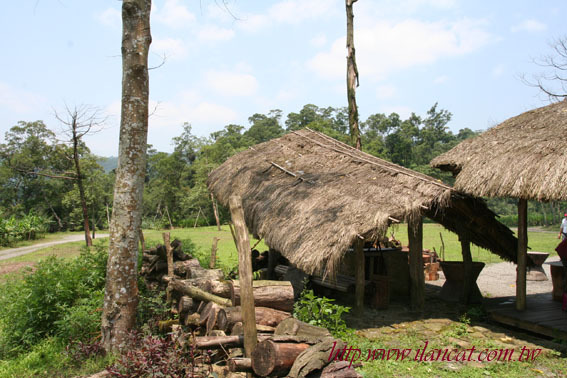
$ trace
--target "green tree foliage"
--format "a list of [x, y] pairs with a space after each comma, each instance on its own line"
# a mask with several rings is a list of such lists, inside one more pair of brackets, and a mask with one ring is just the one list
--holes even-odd
[[[22, 121], [5, 133], [5, 143], [0, 145], [0, 209], [4, 217], [15, 216], [20, 217], [33, 211], [36, 214], [52, 217], [51, 225], [53, 229], [70, 229], [81, 226], [78, 193], [72, 159], [72, 148], [65, 144], [57, 141], [56, 136], [42, 121], [30, 122]], [[87, 184], [87, 195], [89, 199], [89, 209], [99, 221], [99, 227], [105, 223], [105, 202], [108, 202], [112, 192], [112, 175], [108, 176], [96, 162], [97, 158], [91, 154], [87, 146], [81, 142], [78, 150], [83, 168], [82, 175]]]

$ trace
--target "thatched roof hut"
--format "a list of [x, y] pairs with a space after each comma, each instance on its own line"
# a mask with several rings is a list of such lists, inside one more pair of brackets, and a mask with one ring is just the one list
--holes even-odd
[[450, 171], [457, 175], [454, 187], [458, 190], [478, 196], [499, 197], [510, 197], [543, 201], [552, 200], [567, 200], [567, 102], [563, 101], [523, 113], [506, 121], [476, 137], [462, 142], [451, 150], [432, 160], [431, 165], [440, 169]]
[[346, 251], [360, 237], [371, 240], [384, 235], [392, 221], [426, 215], [467, 240], [492, 251], [507, 260], [514, 260], [517, 241], [510, 230], [498, 222], [482, 200], [458, 193], [438, 180], [364, 153], [315, 131], [304, 129], [255, 146], [232, 157], [209, 175], [208, 187], [225, 207], [231, 195], [241, 195], [247, 226], [256, 237], [263, 237], [267, 245], [279, 251], [292, 263], [309, 273], [334, 273]]

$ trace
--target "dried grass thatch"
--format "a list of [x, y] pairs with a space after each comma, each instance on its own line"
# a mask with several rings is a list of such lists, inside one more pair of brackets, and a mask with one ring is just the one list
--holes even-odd
[[[253, 234], [264, 238], [267, 245], [279, 251], [291, 262], [308, 273], [332, 274], [336, 271], [344, 254], [357, 238], [362, 236], [369, 240], [384, 236], [392, 220], [406, 220], [413, 216], [427, 215], [476, 244], [491, 250], [508, 260], [513, 260], [516, 240], [509, 229], [497, 222], [494, 215], [482, 201], [456, 193], [448, 186], [430, 177], [361, 152], [320, 133], [304, 129], [255, 146], [232, 157], [209, 175], [208, 187], [223, 204], [227, 205], [230, 196], [235, 194], [242, 197], [247, 226]], [[491, 232], [498, 233], [496, 239]]]
[[506, 121], [474, 138], [464, 141], [446, 153], [439, 156], [431, 162], [431, 166], [457, 173], [455, 189], [477, 196], [500, 197], [511, 197], [544, 201], [551, 200], [567, 200], [567, 102], [563, 101], [523, 113]]

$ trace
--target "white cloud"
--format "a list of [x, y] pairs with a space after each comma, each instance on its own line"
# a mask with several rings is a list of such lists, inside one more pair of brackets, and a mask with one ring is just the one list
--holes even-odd
[[242, 16], [238, 26], [245, 30], [254, 32], [273, 24], [296, 24], [310, 20], [316, 20], [328, 16], [337, 11], [339, 2], [336, 0], [283, 0], [273, 5], [264, 14], [251, 14]]
[[449, 81], [449, 76], [445, 75], [442, 75], [437, 77], [432, 81], [436, 84], [443, 84]]
[[186, 57], [188, 53], [187, 49], [184, 42], [180, 39], [168, 38], [163, 39], [153, 39], [151, 46], [152, 51], [160, 55], [165, 55], [166, 60], [180, 60]]
[[[384, 21], [377, 22], [372, 26], [355, 30], [355, 43], [357, 50], [357, 63], [360, 71], [367, 78], [378, 80], [384, 79], [390, 73], [412, 67], [433, 63], [440, 59], [468, 54], [482, 47], [491, 41], [491, 35], [482, 28], [482, 22], [465, 19], [455, 22], [427, 22], [411, 19], [396, 23]], [[307, 62], [307, 66], [323, 77], [332, 78], [344, 78], [346, 49], [344, 36], [334, 42], [330, 50], [317, 55]]]
[[500, 77], [504, 74], [505, 70], [505, 66], [502, 64], [500, 64], [494, 67], [493, 68], [491, 72], [492, 77], [496, 78]]
[[271, 19], [280, 22], [294, 24], [302, 22], [306, 20], [315, 19], [322, 17], [332, 11], [335, 6], [334, 1], [324, 0], [311, 0], [307, 1], [303, 0], [286, 0], [275, 4], [270, 8], [268, 14]]
[[258, 84], [256, 79], [253, 75], [241, 73], [237, 73], [225, 71], [214, 71], [210, 70], [205, 75], [205, 79], [207, 83], [207, 86], [219, 93], [226, 96], [249, 96], [255, 94], [258, 89]]
[[198, 36], [199, 40], [208, 42], [223, 41], [227, 41], [232, 39], [235, 34], [234, 30], [225, 28], [221, 28], [217, 26], [213, 25], [207, 25], [199, 28]]
[[524, 31], [527, 32], [538, 32], [547, 30], [547, 25], [536, 20], [530, 19], [526, 20], [525, 20], [519, 24], [515, 25], [511, 27], [511, 31], [515, 33]]
[[327, 37], [323, 34], [319, 34], [311, 39], [310, 41], [311, 45], [317, 48], [320, 48], [324, 46], [327, 42]]
[[120, 10], [113, 8], [108, 8], [97, 16], [98, 20], [104, 25], [110, 27], [117, 28], [121, 26], [121, 14]]
[[383, 86], [378, 86], [376, 90], [376, 94], [377, 98], [383, 100], [383, 99], [387, 99], [395, 97], [397, 94], [397, 89], [395, 86], [391, 85], [381, 85]]
[[47, 99], [40, 95], [13, 87], [8, 84], [0, 82], [0, 107], [16, 113], [25, 113], [37, 110], [38, 107], [44, 107], [47, 103]]
[[180, 28], [185, 27], [189, 24], [193, 23], [196, 19], [193, 13], [191, 13], [185, 5], [180, 4], [180, 0], [166, 0], [163, 8], [159, 9], [156, 7], [154, 7], [152, 17], [155, 20], [168, 26], [172, 28]]

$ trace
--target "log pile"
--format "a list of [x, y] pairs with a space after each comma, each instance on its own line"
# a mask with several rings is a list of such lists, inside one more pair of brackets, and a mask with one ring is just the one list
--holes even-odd
[[[243, 351], [244, 340], [243, 315], [240, 306], [240, 282], [236, 280], [226, 280], [221, 269], [204, 269], [197, 260], [182, 252], [180, 241], [174, 240], [170, 246], [164, 235], [165, 244], [144, 251], [142, 273], [149, 287], [167, 292], [172, 311], [179, 319], [160, 322], [159, 326], [162, 331], [169, 331], [181, 348], [191, 348], [196, 354], [200, 350], [204, 360], [214, 363], [217, 373], [222, 372], [219, 376], [228, 376], [242, 372], [259, 376], [284, 376], [290, 373], [297, 377], [321, 370], [329, 363], [329, 354], [324, 353], [335, 340], [326, 329], [303, 323], [292, 317], [294, 298], [294, 287], [290, 281], [254, 280], [253, 285], [254, 307], [258, 342], [250, 358], [245, 357]], [[259, 254], [254, 258], [256, 267], [263, 267], [267, 262], [267, 255]], [[168, 248], [171, 248], [169, 264], [173, 264], [173, 269], [168, 266]]]

